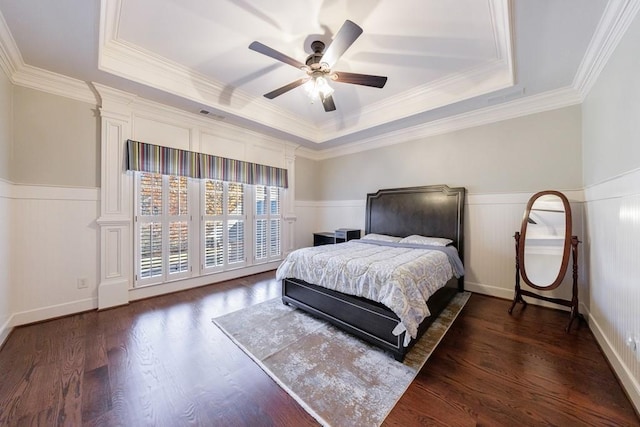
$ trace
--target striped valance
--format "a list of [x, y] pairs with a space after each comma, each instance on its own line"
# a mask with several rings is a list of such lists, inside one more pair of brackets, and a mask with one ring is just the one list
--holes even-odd
[[251, 163], [252, 176], [253, 184], [288, 188], [288, 174], [286, 169]]
[[232, 182], [236, 182], [254, 185], [262, 185], [288, 188], [288, 171], [285, 169], [189, 151], [159, 146], [131, 140], [127, 140], [128, 150], [127, 169], [131, 170], [174, 175], [188, 176], [193, 178], [210, 179]]
[[253, 184], [252, 179], [250, 163], [242, 161], [215, 156], [211, 155], [201, 154], [199, 158], [200, 162], [201, 178], [206, 179], [211, 179], [223, 181], [244, 183], [249, 184]]
[[286, 169], [225, 158], [211, 155], [200, 154], [200, 169], [202, 178], [259, 185], [274, 186], [288, 188], [288, 177]]
[[140, 171], [170, 175], [186, 176], [196, 178], [200, 177], [199, 168], [198, 153], [178, 149], [159, 146], [131, 140], [128, 140], [128, 157], [127, 166], [128, 170]]

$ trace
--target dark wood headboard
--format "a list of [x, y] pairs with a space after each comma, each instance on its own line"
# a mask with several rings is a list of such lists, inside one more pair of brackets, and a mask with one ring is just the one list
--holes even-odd
[[432, 185], [426, 186], [401, 188], [380, 190], [367, 195], [365, 233], [375, 233], [403, 237], [414, 234], [426, 236], [447, 238], [451, 239], [458, 250], [460, 258], [464, 261], [464, 213], [465, 191], [464, 187], [451, 188], [446, 185]]

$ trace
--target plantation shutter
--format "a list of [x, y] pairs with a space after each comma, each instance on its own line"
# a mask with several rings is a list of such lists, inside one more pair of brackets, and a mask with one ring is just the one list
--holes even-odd
[[204, 196], [205, 200], [204, 223], [204, 231], [205, 235], [204, 244], [204, 269], [211, 269], [222, 268], [224, 264], [224, 212], [223, 208], [224, 202], [224, 185], [222, 181], [205, 180], [205, 192]]
[[188, 178], [184, 176], [164, 175], [157, 173], [142, 172], [138, 174], [137, 185], [138, 192], [135, 223], [137, 251], [136, 262], [136, 284], [141, 285], [157, 283], [182, 277], [187, 277], [190, 273], [189, 251], [190, 243], [190, 216], [188, 191], [189, 185]]
[[270, 254], [269, 252], [270, 257], [280, 256], [281, 252], [281, 225], [282, 221], [281, 216], [281, 212], [280, 193], [277, 187], [269, 187], [269, 196], [270, 218], [269, 222], [270, 226], [269, 230]]
[[228, 257], [228, 264], [234, 264], [243, 263], [245, 260], [245, 246], [244, 242], [245, 236], [245, 224], [244, 191], [244, 186], [239, 183], [228, 183], [228, 201], [227, 205], [228, 209], [227, 215], [228, 221], [227, 225]]
[[255, 231], [254, 240], [256, 261], [268, 261], [281, 254], [281, 216], [280, 193], [278, 187], [255, 186]]

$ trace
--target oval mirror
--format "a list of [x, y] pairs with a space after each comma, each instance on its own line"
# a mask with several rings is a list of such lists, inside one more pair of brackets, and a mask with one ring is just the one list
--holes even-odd
[[522, 279], [530, 286], [539, 290], [551, 290], [557, 288], [564, 278], [568, 265], [571, 247], [572, 225], [571, 209], [567, 198], [560, 192], [550, 190], [537, 193], [532, 196], [527, 205], [522, 222], [518, 252], [518, 263]]

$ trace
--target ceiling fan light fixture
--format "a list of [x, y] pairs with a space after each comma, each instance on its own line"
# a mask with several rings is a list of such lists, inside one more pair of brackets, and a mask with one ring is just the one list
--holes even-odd
[[336, 106], [332, 96], [334, 90], [328, 83], [329, 79], [339, 82], [379, 88], [384, 87], [388, 77], [355, 73], [335, 72], [332, 67], [363, 32], [362, 28], [350, 20], [346, 20], [329, 45], [325, 46], [324, 42], [316, 40], [311, 43], [312, 52], [303, 63], [257, 41], [252, 42], [249, 46], [250, 49], [279, 61], [297, 68], [305, 72], [306, 76], [265, 94], [264, 98], [273, 99], [302, 85], [313, 103], [320, 98], [325, 112], [336, 111]]
[[328, 84], [327, 79], [321, 76], [315, 76], [305, 83], [304, 87], [312, 102], [319, 100], [323, 100], [330, 96], [334, 93], [334, 89]]

